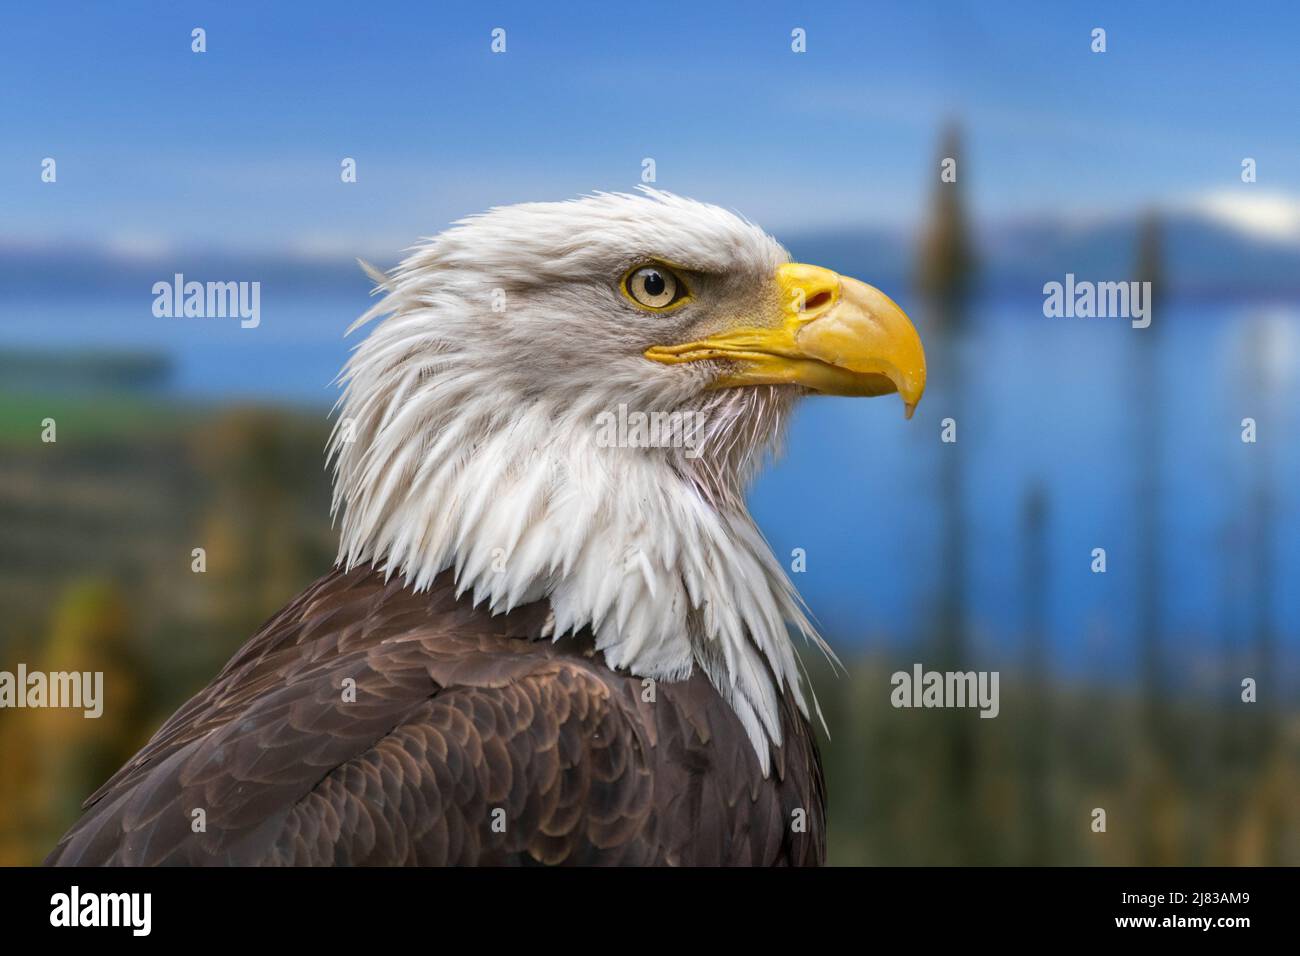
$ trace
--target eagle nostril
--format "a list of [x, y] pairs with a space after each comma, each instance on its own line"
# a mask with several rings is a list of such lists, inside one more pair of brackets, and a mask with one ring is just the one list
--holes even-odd
[[803, 311], [812, 311], [817, 309], [828, 303], [832, 297], [830, 292], [823, 290], [805, 300]]

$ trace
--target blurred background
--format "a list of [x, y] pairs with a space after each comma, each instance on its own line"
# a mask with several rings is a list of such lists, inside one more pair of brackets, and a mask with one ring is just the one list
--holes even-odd
[[[785, 457], [759, 480], [750, 503], [779, 557], [804, 549], [807, 569], [792, 576], [847, 670], [837, 675], [805, 651], [828, 723], [831, 862], [839, 864], [1300, 864], [1300, 467], [1296, 417], [1300, 404], [1300, 78], [1294, 6], [1139, 5], [947, 4], [652, 4], [621, 13], [605, 5], [314, 4], [310, 11], [248, 3], [66, 4], [5, 10], [0, 57], [0, 669], [104, 670], [107, 704], [99, 721], [58, 710], [0, 710], [0, 864], [38, 863], [92, 791], [272, 613], [330, 566], [334, 553], [323, 452], [347, 325], [366, 308], [370, 286], [354, 258], [390, 267], [415, 239], [492, 205], [635, 187], [652, 158], [658, 187], [737, 209], [775, 234], [794, 255], [879, 285], [918, 320], [929, 353], [931, 389], [909, 424], [894, 401], [808, 400], [793, 421]], [[891, 672], [924, 667], [1001, 671], [1001, 716], [891, 708]], [[1155, 283], [1154, 323], [1043, 317], [1044, 282], [1092, 279]], [[261, 323], [154, 317], [152, 285], [178, 273], [192, 280], [261, 282]], [[939, 183], [944, 157], [957, 159], [957, 182]], [[207, 573], [191, 573], [194, 547], [207, 549]], [[939, 441], [944, 418], [957, 421], [957, 443]], [[506, 53], [490, 52], [492, 29], [505, 29]], [[1244, 678], [1258, 681], [1258, 702], [1242, 702]], [[1242, 419], [1255, 419], [1259, 441], [1242, 442]], [[206, 29], [206, 53], [191, 52], [193, 28]], [[340, 181], [344, 158], [356, 160], [356, 183]], [[1107, 809], [1107, 832], [1092, 832], [1095, 807]], [[1107, 572], [1093, 574], [1093, 549], [1106, 549]], [[57, 422], [57, 443], [41, 442], [44, 419]], [[806, 53], [791, 51], [793, 29], [806, 30]]]

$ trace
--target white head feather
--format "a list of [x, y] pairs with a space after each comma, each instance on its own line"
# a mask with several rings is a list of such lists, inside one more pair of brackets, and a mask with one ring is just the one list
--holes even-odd
[[[642, 352], [704, 322], [722, 324], [768, 294], [774, 270], [789, 257], [779, 244], [751, 223], [714, 206], [647, 189], [643, 195], [601, 194], [569, 202], [516, 204], [469, 218], [419, 246], [382, 283], [383, 298], [348, 330], [387, 316], [355, 350], [341, 379], [347, 384], [330, 448], [335, 468], [334, 510], [342, 513], [340, 564], [373, 561], [421, 589], [450, 567], [460, 588], [495, 613], [541, 599], [551, 602], [555, 638], [589, 627], [609, 666], [661, 681], [679, 680], [700, 667], [741, 718], [767, 772], [770, 746], [782, 743], [778, 695], [787, 691], [808, 714], [788, 624], [824, 649], [793, 588], [745, 508], [743, 490], [766, 454], [775, 449], [798, 389], [788, 385], [708, 390], [717, 370], [709, 361], [669, 367], [646, 360]], [[639, 412], [697, 411], [703, 424], [694, 447], [604, 447], [596, 422], [622, 405]], [[650, 260], [671, 263], [708, 278], [690, 308], [659, 316], [634, 307], [618, 290], [626, 271]]]

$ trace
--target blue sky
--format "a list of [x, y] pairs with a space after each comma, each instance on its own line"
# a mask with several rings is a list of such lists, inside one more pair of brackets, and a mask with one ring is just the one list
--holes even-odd
[[[129, 249], [174, 244], [327, 252], [392, 250], [489, 205], [635, 186], [643, 156], [656, 159], [659, 186], [734, 207], [781, 234], [866, 224], [914, 222], [931, 185], [937, 130], [947, 115], [963, 119], [971, 147], [964, 168], [978, 212], [988, 216], [1090, 213], [1235, 187], [1243, 155], [1259, 160], [1260, 187], [1300, 193], [1300, 60], [1294, 49], [1300, 15], [1294, 5], [965, 3], [728, 4], [648, 3], [621, 10], [610, 4], [312, 4], [126, 2], [11, 6], [0, 42], [0, 241], [101, 241]], [[56, 186], [39, 182], [39, 162], [47, 155], [59, 161]], [[360, 181], [340, 184], [339, 161], [356, 157]], [[1108, 29], [1108, 53], [1089, 52], [1092, 27]], [[208, 53], [189, 52], [193, 26], [208, 30]], [[490, 30], [507, 29], [507, 54], [489, 53]], [[808, 53], [790, 52], [792, 28], [807, 29]]]

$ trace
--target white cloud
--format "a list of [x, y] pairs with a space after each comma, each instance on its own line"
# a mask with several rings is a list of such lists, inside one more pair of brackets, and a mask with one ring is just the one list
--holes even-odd
[[1248, 189], [1210, 193], [1193, 199], [1189, 205], [1192, 211], [1258, 239], [1286, 243], [1300, 243], [1300, 197], [1276, 192], [1258, 192]]
[[110, 256], [121, 259], [150, 261], [159, 259], [173, 251], [173, 244], [168, 238], [158, 235], [124, 232], [111, 235], [104, 240], [103, 249]]

